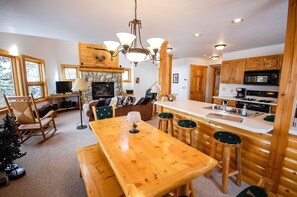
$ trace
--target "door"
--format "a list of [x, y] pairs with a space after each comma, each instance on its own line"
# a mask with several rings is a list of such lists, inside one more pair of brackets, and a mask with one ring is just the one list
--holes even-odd
[[193, 65], [191, 65], [190, 84], [190, 92], [189, 99], [192, 100], [200, 101], [204, 102], [205, 100], [206, 87], [207, 73], [207, 66]]

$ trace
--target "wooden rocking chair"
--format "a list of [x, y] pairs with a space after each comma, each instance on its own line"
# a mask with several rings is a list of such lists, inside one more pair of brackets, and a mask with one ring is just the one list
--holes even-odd
[[[4, 97], [9, 113], [13, 120], [18, 136], [22, 143], [29, 139], [30, 137], [40, 135], [40, 133], [38, 134], [36, 133], [41, 132], [44, 140], [47, 140], [46, 135], [49, 134], [49, 137], [53, 136], [57, 130], [54, 119], [54, 111], [49, 112], [42, 118], [40, 118], [34, 99], [32, 94], [29, 96], [17, 96], [7, 97], [4, 93]], [[34, 109], [36, 115], [36, 119], [35, 117], [32, 108]], [[52, 132], [50, 131], [55, 130]]]

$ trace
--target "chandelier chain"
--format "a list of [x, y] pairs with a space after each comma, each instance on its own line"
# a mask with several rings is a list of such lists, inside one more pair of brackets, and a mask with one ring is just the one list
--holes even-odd
[[135, 9], [134, 7], [135, 11], [135, 19], [137, 19], [137, 0], [135, 0]]

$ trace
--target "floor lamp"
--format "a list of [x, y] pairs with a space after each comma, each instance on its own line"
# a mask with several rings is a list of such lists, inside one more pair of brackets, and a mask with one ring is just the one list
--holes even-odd
[[74, 83], [73, 87], [72, 88], [73, 91], [79, 91], [80, 98], [79, 101], [80, 117], [80, 125], [77, 126], [77, 130], [78, 128], [79, 130], [87, 128], [87, 125], [83, 125], [82, 116], [82, 91], [87, 90], [88, 90], [88, 86], [86, 82], [82, 79], [81, 78], [77, 78]]

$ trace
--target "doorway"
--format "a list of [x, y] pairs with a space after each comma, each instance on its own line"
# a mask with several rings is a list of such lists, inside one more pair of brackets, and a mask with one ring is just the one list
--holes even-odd
[[213, 103], [213, 96], [217, 96], [219, 95], [220, 79], [221, 69], [221, 65], [212, 65], [210, 66], [211, 70], [211, 76], [210, 83], [211, 81], [210, 88], [210, 97], [208, 97], [212, 99], [210, 99]]
[[190, 73], [190, 90], [189, 99], [198, 101], [205, 102], [206, 86], [207, 75], [207, 71], [208, 67], [207, 66], [197, 65], [190, 65], [191, 70]]

